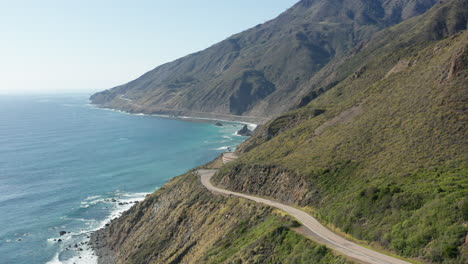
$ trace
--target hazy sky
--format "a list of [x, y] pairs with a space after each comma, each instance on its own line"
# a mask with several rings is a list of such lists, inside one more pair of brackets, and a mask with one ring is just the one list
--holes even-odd
[[205, 48], [234, 34], [275, 17], [299, 0], [121, 0], [0, 0], [0, 94], [96, 91], [107, 89], [131, 80], [161, 64]]

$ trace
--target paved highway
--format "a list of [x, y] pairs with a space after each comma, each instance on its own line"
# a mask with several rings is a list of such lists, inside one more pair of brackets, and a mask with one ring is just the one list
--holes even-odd
[[302, 223], [304, 227], [308, 229], [306, 235], [336, 251], [352, 259], [361, 263], [380, 264], [409, 264], [409, 263], [358, 245], [334, 233], [321, 224], [313, 217], [307, 213], [294, 207], [270, 200], [227, 190], [216, 187], [211, 184], [211, 178], [217, 170], [198, 170], [198, 174], [200, 175], [202, 184], [209, 190], [215, 193], [227, 195], [231, 195], [247, 199], [270, 206], [280, 209], [288, 213]]

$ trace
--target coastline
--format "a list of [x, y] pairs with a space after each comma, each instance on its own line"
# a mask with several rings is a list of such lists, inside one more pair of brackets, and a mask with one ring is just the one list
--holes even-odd
[[[235, 118], [231, 119], [225, 119], [213, 117], [206, 117], [178, 115], [163, 114], [135, 112], [127, 111], [108, 107], [104, 107], [97, 104], [92, 104], [89, 100], [88, 105], [91, 107], [97, 109], [110, 111], [127, 114], [141, 116], [150, 116], [163, 118], [177, 120], [187, 121], [192, 122], [211, 123], [220, 122], [240, 124], [247, 125], [250, 130], [255, 130], [258, 126], [262, 125], [270, 120], [269, 118], [260, 118], [264, 120], [263, 122], [248, 122], [242, 119], [247, 119], [252, 117], [248, 117], [229, 115], [233, 117], [238, 117], [238, 119]], [[213, 114], [215, 115], [224, 116], [224, 114]], [[252, 119], [261, 119], [256, 117]]]
[[88, 102], [92, 107], [98, 108], [138, 115], [158, 116], [163, 117], [181, 119], [202, 120], [217, 121], [232, 122], [245, 124], [249, 124], [262, 125], [268, 122], [272, 118], [263, 117], [234, 115], [230, 114], [214, 113], [203, 112], [187, 110], [159, 109], [150, 110], [146, 110], [141, 106], [137, 105], [137, 107], [129, 102], [125, 102], [129, 104], [128, 107], [123, 106], [118, 108], [107, 106], [102, 104], [94, 103], [89, 99]]
[[[116, 210], [106, 219], [102, 221], [100, 227], [87, 232], [86, 233], [87, 237], [85, 246], [86, 246], [85, 250], [80, 254], [79, 258], [73, 258], [71, 262], [76, 263], [108, 264], [115, 263], [115, 257], [112, 250], [109, 248], [101, 245], [103, 239], [101, 230], [102, 231], [112, 223], [126, 213], [132, 210], [140, 202], [144, 201], [145, 198], [158, 190], [158, 188], [152, 192], [147, 194], [142, 198], [129, 204], [124, 208], [120, 208]], [[237, 120], [229, 120], [217, 118], [198, 117], [188, 116], [182, 116], [159, 114], [155, 114], [135, 113], [127, 111], [100, 106], [89, 102], [88, 105], [93, 108], [101, 110], [111, 111], [126, 114], [140, 116], [150, 116], [183, 121], [205, 123], [211, 123], [222, 122], [226, 123], [247, 125], [250, 130], [255, 130], [260, 124]], [[47, 263], [51, 264], [60, 263], [54, 260]], [[240, 136], [236, 131], [235, 136]], [[197, 166], [202, 166], [205, 164], [200, 164]]]
[[[107, 204], [113, 208], [108, 217], [100, 221], [97, 226], [88, 230], [84, 229], [78, 232], [66, 234], [66, 235], [48, 239], [48, 244], [57, 243], [56, 240], [61, 239], [61, 245], [64, 246], [63, 250], [70, 251], [74, 251], [75, 255], [65, 261], [59, 260], [60, 252], [57, 252], [53, 258], [45, 264], [57, 264], [78, 263], [95, 264], [99, 263], [99, 256], [92, 245], [92, 234], [106, 227], [135, 205], [142, 201], [149, 195], [160, 189], [158, 188], [149, 193], [122, 193], [118, 199], [117, 197], [111, 198], [104, 198], [100, 195], [95, 197], [88, 197], [85, 201], [80, 203], [85, 207], [94, 203], [103, 203]], [[74, 243], [78, 247], [71, 247]]]

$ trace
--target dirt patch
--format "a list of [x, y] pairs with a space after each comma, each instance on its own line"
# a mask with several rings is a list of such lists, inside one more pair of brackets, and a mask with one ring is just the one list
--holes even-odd
[[315, 135], [321, 135], [324, 131], [326, 129], [332, 126], [334, 126], [340, 124], [346, 124], [352, 121], [353, 118], [361, 114], [362, 114], [363, 110], [360, 104], [344, 111], [334, 118], [326, 122], [314, 130]]
[[452, 79], [458, 76], [459, 73], [464, 70], [468, 68], [468, 49], [466, 49], [466, 46], [458, 50], [458, 51], [453, 57], [451, 61], [450, 70], [450, 71], [448, 75], [448, 79]]
[[395, 73], [396, 73], [400, 72], [404, 70], [410, 66], [410, 61], [408, 60], [401, 60], [386, 74], [385, 78], [386, 78]]

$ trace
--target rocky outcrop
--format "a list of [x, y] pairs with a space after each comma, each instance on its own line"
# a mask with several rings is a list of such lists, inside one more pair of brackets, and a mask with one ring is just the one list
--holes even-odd
[[253, 131], [250, 130], [247, 125], [244, 125], [242, 129], [240, 129], [237, 133], [237, 135], [244, 136], [252, 136], [253, 132]]
[[467, 69], [468, 67], [468, 47], [467, 49], [468, 44], [464, 47], [459, 50], [453, 57], [450, 64], [450, 69], [448, 75], [448, 79], [453, 79], [457, 77], [459, 73]]
[[[263, 196], [272, 197], [288, 204], [310, 205], [319, 200], [320, 194], [316, 191], [310, 191], [314, 189], [310, 181], [288, 169], [273, 165], [255, 165], [237, 164], [227, 172], [218, 176], [213, 179], [219, 187], [224, 188], [238, 192]], [[255, 174], [255, 178], [250, 176]]]

